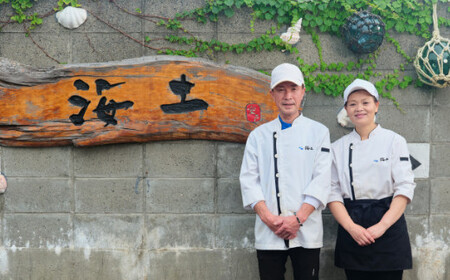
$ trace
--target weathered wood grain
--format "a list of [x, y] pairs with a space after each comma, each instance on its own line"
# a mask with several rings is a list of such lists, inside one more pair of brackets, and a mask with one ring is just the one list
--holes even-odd
[[[47, 146], [66, 145], [85, 146], [117, 143], [183, 139], [202, 139], [238, 142], [245, 142], [249, 132], [257, 126], [276, 117], [276, 108], [269, 93], [269, 77], [253, 70], [227, 65], [219, 65], [202, 59], [189, 59], [181, 57], [156, 56], [116, 62], [89, 64], [77, 64], [45, 69], [38, 69], [18, 64], [4, 59], [0, 59], [0, 144], [10, 146]], [[84, 116], [76, 116], [88, 102]]]

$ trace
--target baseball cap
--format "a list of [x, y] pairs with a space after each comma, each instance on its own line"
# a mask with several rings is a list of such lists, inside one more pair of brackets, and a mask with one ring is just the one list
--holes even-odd
[[379, 99], [379, 95], [377, 90], [374, 85], [370, 82], [365, 80], [360, 79], [356, 79], [345, 89], [344, 94], [344, 103], [346, 103], [349, 95], [353, 92], [357, 90], [364, 90], [366, 91], [373, 96], [378, 100]]
[[271, 89], [273, 89], [279, 84], [283, 82], [288, 81], [292, 82], [300, 86], [304, 84], [304, 80], [303, 75], [299, 68], [296, 66], [292, 64], [288, 63], [283, 63], [274, 68], [272, 72], [271, 79]]

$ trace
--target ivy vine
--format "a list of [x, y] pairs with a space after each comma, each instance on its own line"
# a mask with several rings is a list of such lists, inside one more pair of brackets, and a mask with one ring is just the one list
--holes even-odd
[[[108, 0], [120, 10], [130, 15], [146, 19], [173, 32], [163, 38], [153, 38], [148, 35], [141, 39], [135, 38], [107, 22], [98, 15], [90, 12], [93, 16], [130, 39], [161, 54], [194, 57], [204, 55], [212, 55], [218, 52], [240, 54], [244, 52], [279, 51], [287, 52], [295, 55], [297, 64], [303, 71], [307, 88], [314, 92], [334, 96], [341, 95], [345, 87], [355, 78], [370, 79], [378, 76], [376, 86], [381, 96], [389, 98], [399, 109], [399, 105], [390, 92], [395, 88], [404, 89], [411, 85], [424, 86], [419, 80], [404, 73], [405, 67], [413, 61], [405, 52], [391, 34], [392, 31], [418, 36], [428, 40], [431, 36], [430, 26], [432, 26], [432, 4], [438, 0], [295, 0], [207, 0], [203, 7], [181, 13], [172, 18], [143, 14], [141, 10], [130, 11], [120, 6], [113, 0]], [[371, 12], [380, 16], [385, 24], [386, 31], [385, 40], [393, 45], [405, 61], [390, 73], [384, 74], [376, 72], [379, 50], [371, 54], [355, 56], [355, 60], [350, 62], [326, 63], [323, 58], [319, 32], [341, 37], [340, 28], [353, 13], [371, 8]], [[252, 19], [250, 23], [250, 29], [253, 33], [255, 20], [268, 20], [277, 22], [277, 26], [254, 38], [245, 43], [231, 44], [214, 39], [209, 41], [201, 39], [189, 32], [183, 25], [184, 21], [193, 19], [201, 23], [216, 22], [222, 17], [233, 17], [237, 9], [246, 8], [251, 10]], [[37, 0], [0, 0], [0, 4], [9, 4], [14, 12], [8, 21], [0, 22], [0, 29], [7, 24], [14, 23], [24, 24], [26, 33], [31, 38], [30, 31], [42, 23], [43, 18], [67, 6], [79, 7], [77, 0], [58, 0], [53, 11], [40, 16], [35, 13], [30, 14], [26, 13]], [[303, 31], [310, 35], [318, 51], [319, 62], [308, 65], [301, 57], [296, 47], [284, 43], [277, 34], [294, 23], [301, 18]], [[179, 45], [181, 48], [153, 47], [153, 43], [160, 40]], [[440, 27], [450, 27], [450, 18], [441, 16], [438, 21]], [[47, 56], [58, 62], [46, 53], [44, 49], [38, 45]], [[447, 0], [439, 1], [447, 4]]]

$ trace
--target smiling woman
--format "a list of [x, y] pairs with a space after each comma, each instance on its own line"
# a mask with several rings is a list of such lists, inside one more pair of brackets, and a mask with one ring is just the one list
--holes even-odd
[[332, 144], [333, 160], [332, 169], [331, 190], [328, 205], [339, 225], [336, 244], [335, 259], [336, 266], [344, 268], [348, 279], [402, 279], [403, 269], [410, 269], [412, 265], [411, 249], [405, 219], [403, 215], [407, 204], [412, 201], [415, 185], [406, 141], [403, 137], [392, 131], [383, 128], [373, 121], [379, 107], [378, 92], [372, 83], [357, 78], [344, 91], [345, 108], [349, 117], [355, 126], [355, 130]]

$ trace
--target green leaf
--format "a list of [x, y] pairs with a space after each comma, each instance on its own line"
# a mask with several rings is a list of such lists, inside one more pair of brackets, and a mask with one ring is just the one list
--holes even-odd
[[234, 15], [234, 10], [232, 9], [226, 9], [225, 11], [225, 15], [230, 18], [231, 17]]

